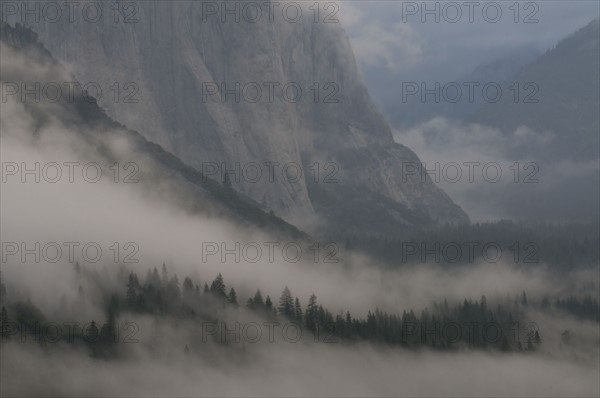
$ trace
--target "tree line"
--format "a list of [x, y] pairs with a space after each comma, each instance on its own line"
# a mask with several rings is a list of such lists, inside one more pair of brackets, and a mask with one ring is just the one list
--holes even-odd
[[[305, 305], [285, 286], [276, 302], [268, 295], [264, 296], [260, 289], [240, 304], [237, 292], [234, 287], [227, 288], [223, 276], [219, 273], [212, 282], [200, 285], [187, 276], [181, 284], [176, 274], [170, 274], [164, 263], [160, 272], [156, 267], [148, 271], [142, 283], [136, 272], [121, 271], [122, 290], [106, 294], [101, 304], [105, 311], [105, 318], [101, 324], [92, 319], [83, 337], [95, 342], [94, 351], [110, 351], [115, 340], [118, 319], [126, 319], [131, 314], [142, 314], [165, 318], [171, 317], [200, 322], [214, 322], [219, 319], [230, 319], [244, 312], [272, 320], [292, 322], [310, 335], [318, 336], [342, 343], [365, 342], [414, 348], [428, 348], [446, 350], [467, 348], [480, 349], [495, 349], [503, 351], [535, 351], [542, 343], [542, 334], [535, 324], [526, 322], [526, 309], [529, 304], [525, 292], [516, 300], [509, 299], [493, 308], [489, 306], [485, 295], [475, 301], [468, 299], [452, 306], [445, 300], [417, 313], [412, 310], [404, 310], [400, 313], [390, 313], [376, 308], [362, 317], [354, 316], [348, 311], [334, 314], [319, 303], [315, 294], [311, 295]], [[2, 305], [2, 340], [11, 338], [5, 326], [17, 321], [21, 327], [34, 328], [35, 324], [46, 320], [43, 314], [30, 302], [9, 302], [8, 306]], [[2, 282], [2, 302], [6, 303], [6, 288]], [[576, 306], [577, 299], [571, 298], [566, 301], [571, 306]], [[80, 287], [80, 296], [86, 295]], [[82, 273], [77, 264], [76, 271]], [[586, 307], [590, 304], [584, 299]]]

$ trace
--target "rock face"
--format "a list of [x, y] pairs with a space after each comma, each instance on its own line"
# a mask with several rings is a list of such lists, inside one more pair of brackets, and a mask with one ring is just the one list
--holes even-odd
[[[80, 92], [74, 92], [74, 96], [61, 98], [56, 101], [28, 101], [19, 105], [18, 95], [8, 94], [2, 108], [0, 127], [3, 147], [10, 158], [11, 150], [4, 147], [14, 148], [15, 142], [26, 143], [28, 150], [43, 152], [49, 142], [58, 143], [54, 148], [105, 166], [104, 175], [111, 174], [106, 165], [134, 161], [138, 166], [133, 177], [136, 181], [136, 188], [141, 190], [145, 198], [167, 206], [171, 205], [192, 215], [199, 215], [207, 219], [216, 218], [234, 223], [241, 230], [261, 231], [274, 236], [285, 237], [307, 245], [312, 243], [309, 236], [275, 215], [265, 212], [256, 202], [205, 176], [156, 144], [150, 142], [137, 132], [128, 129], [108, 117], [92, 98], [85, 96]], [[2, 73], [2, 84], [7, 83], [30, 87], [37, 83], [48, 85], [58, 81], [77, 81], [52, 54], [38, 42], [36, 32], [17, 23], [14, 28], [0, 19], [0, 69]], [[25, 128], [15, 128], [15, 121], [21, 124]], [[72, 201], [79, 201], [78, 196], [72, 195]]]
[[[8, 23], [23, 22], [39, 34], [39, 39], [54, 56], [67, 65], [79, 82], [95, 82], [103, 90], [98, 102], [113, 119], [141, 133], [196, 168], [230, 182], [233, 187], [290, 221], [300, 224], [317, 220], [359, 230], [388, 231], [402, 224], [427, 225], [436, 222], [468, 222], [468, 216], [426, 177], [403, 173], [403, 162], [419, 163], [417, 156], [407, 148], [394, 142], [389, 127], [373, 105], [361, 80], [348, 39], [340, 24], [322, 21], [328, 13], [321, 9], [319, 22], [315, 22], [314, 11], [304, 8], [298, 21], [291, 22], [298, 9], [284, 9], [285, 3], [265, 7], [262, 2], [252, 3], [261, 7], [261, 17], [241, 2], [142, 1], [138, 2], [93, 2], [94, 7], [102, 6], [102, 16], [95, 22], [86, 21], [84, 6], [73, 14], [73, 23], [66, 14], [53, 23], [43, 16], [37, 21], [21, 12], [5, 13]], [[221, 14], [225, 7], [240, 7], [239, 23], [234, 14]], [[303, 173], [301, 178], [295, 178], [299, 167]]]

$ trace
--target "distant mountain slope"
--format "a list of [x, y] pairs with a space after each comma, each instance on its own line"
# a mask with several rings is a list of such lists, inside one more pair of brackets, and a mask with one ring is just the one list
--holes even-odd
[[[599, 19], [595, 19], [585, 27], [560, 42], [554, 47], [523, 68], [515, 79], [521, 85], [519, 102], [515, 101], [512, 92], [505, 86], [501, 102], [485, 104], [468, 120], [470, 121], [499, 128], [506, 132], [512, 132], [520, 126], [526, 126], [540, 133], [551, 132], [557, 137], [551, 144], [532, 152], [541, 157], [551, 159], [575, 158], [580, 159], [593, 159], [599, 157], [600, 135], [600, 42]], [[539, 92], [534, 93], [533, 89], [524, 89], [524, 85], [530, 82], [535, 83], [539, 88]], [[531, 99], [539, 102], [522, 103], [529, 93]]]
[[[272, 21], [265, 17], [254, 23], [204, 15], [201, 1], [138, 1], [136, 23], [115, 24], [112, 18], [103, 18], [97, 23], [71, 23], [65, 18], [58, 22], [31, 22], [41, 41], [59, 60], [70, 66], [78, 80], [109, 87], [115, 83], [134, 82], [139, 88], [140, 101], [136, 103], [116, 103], [106, 96], [98, 102], [113, 119], [141, 133], [199, 170], [207, 162], [223, 163], [230, 168], [251, 163], [276, 162], [283, 165], [293, 163], [303, 168], [303, 178], [296, 182], [281, 177], [272, 183], [264, 177], [257, 182], [232, 180], [233, 188], [271, 209], [289, 221], [303, 225], [323, 224], [360, 231], [385, 232], [404, 226], [428, 226], [441, 222], [463, 223], [470, 221], [465, 212], [428, 178], [403, 175], [403, 162], [420, 162], [412, 150], [394, 142], [389, 126], [375, 108], [359, 75], [349, 40], [339, 23], [314, 23], [310, 9], [305, 9], [301, 20], [294, 23], [281, 19], [281, 7]], [[231, 93], [224, 100], [218, 95], [204, 96], [207, 84], [214, 82], [231, 90], [254, 81], [263, 88], [262, 99], [256, 102], [234, 99]], [[328, 172], [322, 169], [328, 161], [338, 165], [337, 183], [313, 183], [314, 164], [319, 163], [321, 177]], [[300, 86], [303, 94], [297, 102], [285, 100], [280, 89], [289, 82]], [[279, 84], [273, 101], [268, 99], [265, 83]], [[112, 15], [109, 2], [100, 2], [105, 15]], [[367, 212], [376, 214], [377, 220], [366, 217]]]
[[[540, 55], [540, 51], [537, 47], [529, 45], [516, 48], [503, 55], [475, 67], [470, 73], [455, 81], [463, 90], [461, 98], [454, 103], [443, 98], [437, 104], [430, 95], [428, 101], [422, 102], [419, 94], [408, 97], [406, 103], [395, 103], [389, 107], [388, 111], [391, 122], [397, 128], [409, 128], [419, 123], [425, 122], [435, 117], [441, 116], [458, 120], [463, 120], [469, 117], [478, 110], [484, 101], [480, 91], [476, 91], [472, 102], [469, 98], [468, 84], [472, 82], [478, 83], [480, 87], [491, 82], [502, 84], [514, 80], [520, 69]], [[448, 89], [448, 97], [453, 98], [455, 92]], [[427, 89], [432, 89], [435, 82], [427, 83]], [[453, 82], [439, 82], [441, 87]]]
[[[36, 120], [37, 130], [31, 132], [34, 143], [36, 134], [41, 134], [51, 119], [56, 118], [65, 128], [77, 131], [78, 136], [74, 138], [85, 143], [79, 150], [90, 151], [95, 160], [105, 160], [100, 164], [112, 164], [120, 156], [110, 144], [114, 138], [126, 139], [131, 154], [143, 159], [150, 168], [140, 168], [139, 185], [151, 195], [155, 186], [168, 184], [179, 193], [173, 192], [171, 199], [177, 201], [182, 208], [202, 215], [222, 218], [245, 226], [259, 228], [265, 232], [270, 232], [292, 239], [309, 239], [307, 235], [278, 217], [267, 213], [255, 202], [205, 176], [156, 144], [150, 142], [140, 135], [108, 117], [92, 98], [76, 95], [72, 101], [63, 96], [58, 102], [43, 101], [38, 103], [33, 100], [23, 102], [28, 113]], [[53, 58], [49, 51], [37, 42], [37, 34], [31, 30], [18, 25], [14, 28], [0, 20], [0, 43], [4, 59], [1, 78], [5, 82], [29, 83], [28, 87], [33, 87], [34, 82], [40, 83], [64, 81], [69, 74], [60, 63]], [[8, 64], [16, 59], [8, 60], [15, 54], [23, 59], [28, 68], [18, 69]], [[9, 117], [3, 108], [2, 117]]]

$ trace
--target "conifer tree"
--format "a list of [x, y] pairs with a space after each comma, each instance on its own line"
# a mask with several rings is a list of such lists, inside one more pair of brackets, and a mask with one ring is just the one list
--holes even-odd
[[227, 297], [226, 291], [226, 287], [222, 276], [220, 272], [218, 275], [212, 283], [210, 287], [210, 290], [213, 295], [218, 298], [222, 299], [226, 299]]
[[298, 298], [296, 296], [294, 304], [294, 319], [301, 322], [302, 320], [303, 314], [300, 302]]
[[105, 324], [102, 328], [101, 332], [103, 337], [103, 340], [109, 343], [113, 343], [117, 342], [117, 331], [116, 316], [118, 309], [118, 299], [117, 295], [113, 294], [110, 299], [107, 310], [107, 319]]
[[192, 281], [191, 278], [187, 277], [184, 280], [183, 287], [183, 291], [182, 293], [184, 298], [189, 300], [189, 299], [193, 298], [194, 294], [194, 286]]
[[128, 280], [127, 286], [126, 297], [126, 301], [127, 305], [130, 310], [134, 309], [136, 302], [136, 287], [134, 275], [133, 273], [130, 273]]
[[184, 279], [183, 288], [184, 292], [190, 293], [193, 292], [194, 288], [193, 282], [192, 282], [191, 278], [187, 277]]
[[163, 261], [162, 267], [161, 280], [163, 287], [166, 287], [168, 284], [169, 279], [168, 272], [166, 266], [166, 265]]
[[237, 295], [235, 289], [232, 287], [230, 290], [228, 297], [228, 301], [233, 305], [238, 306], [237, 297]]
[[151, 280], [154, 285], [158, 288], [160, 288], [161, 284], [161, 280], [157, 269], [158, 268], [154, 267], [152, 273]]
[[265, 311], [270, 314], [274, 311], [273, 304], [271, 300], [269, 295], [267, 295], [264, 305], [265, 305]]
[[316, 327], [318, 310], [317, 303], [317, 298], [315, 294], [311, 294], [306, 310], [305, 321], [307, 329], [314, 331]]
[[174, 301], [179, 299], [181, 293], [179, 280], [178, 279], [177, 275], [175, 274], [169, 281], [167, 287], [167, 291], [169, 294], [169, 299]]
[[253, 303], [253, 308], [258, 309], [263, 309], [265, 305], [260, 289], [257, 289], [257, 290], [252, 301]]
[[290, 318], [294, 318], [294, 304], [292, 296], [290, 291], [288, 287], [286, 286], [283, 291], [280, 297], [279, 301], [278, 312], [284, 316]]
[[0, 317], [0, 336], [2, 340], [7, 340], [10, 338], [10, 334], [9, 323], [8, 313], [5, 307], [3, 305], [2, 307]]

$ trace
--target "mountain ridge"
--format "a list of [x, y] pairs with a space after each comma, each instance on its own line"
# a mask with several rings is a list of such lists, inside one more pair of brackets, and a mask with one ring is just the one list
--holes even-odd
[[[467, 214], [427, 177], [403, 175], [403, 163], [421, 163], [414, 152], [402, 145], [394, 143], [390, 128], [372, 102], [358, 72], [355, 59], [346, 34], [339, 24], [318, 24], [305, 20], [294, 24], [278, 21], [252, 24], [236, 23], [226, 24], [216, 17], [201, 23], [201, 6], [192, 2], [139, 2], [139, 23], [115, 27], [111, 21], [101, 21], [90, 28], [84, 24], [39, 23], [32, 27], [55, 56], [70, 66], [79, 81], [95, 81], [108, 88], [115, 82], [136, 82], [142, 100], [133, 104], [114, 103], [103, 97], [99, 102], [109, 116], [130, 128], [142, 132], [150, 140], [158, 143], [198, 170], [206, 163], [225, 163], [227, 168], [265, 161], [296, 165], [303, 169], [305, 178], [295, 183], [282, 178], [272, 183], [262, 179], [257, 183], [232, 180], [233, 188], [271, 209], [277, 214], [303, 229], [341, 223], [355, 230], [388, 231], [407, 226], [429, 226], [444, 222], [469, 223]], [[296, 103], [276, 98], [273, 102], [223, 101], [216, 94], [203, 99], [202, 90], [209, 83], [224, 84], [230, 89], [237, 83], [243, 86], [249, 82], [295, 83], [303, 89], [302, 100]], [[339, 170], [337, 183], [314, 185], [308, 177], [313, 164], [334, 163]], [[361, 212], [372, 206], [386, 223], [366, 222]], [[324, 102], [328, 96], [338, 102]], [[346, 198], [349, 191], [355, 196]]]
[[[26, 107], [38, 122], [37, 131], [32, 133], [37, 134], [44, 129], [47, 119], [44, 115], [48, 110], [43, 106], [49, 106], [56, 111], [52, 114], [68, 127], [75, 127], [78, 132], [78, 137], [85, 141], [103, 159], [114, 160], [114, 152], [103, 139], [102, 132], [117, 131], [116, 135], [127, 139], [134, 152], [148, 156], [162, 168], [164, 175], [149, 173], [145, 176], [152, 181], [168, 178], [177, 187], [185, 190], [190, 196], [179, 203], [182, 208], [195, 214], [202, 214], [209, 217], [214, 216], [249, 227], [256, 227], [262, 230], [302, 241], [308, 241], [312, 239], [305, 233], [276, 216], [264, 211], [259, 204], [203, 174], [157, 144], [149, 141], [136, 131], [132, 130], [113, 120], [100, 108], [92, 97], [76, 94], [71, 100], [60, 99], [57, 103], [42, 102], [41, 106], [34, 102], [25, 102]], [[55, 78], [66, 72], [63, 67], [39, 41], [37, 34], [30, 29], [19, 24], [14, 27], [0, 20], [0, 42], [10, 46], [32, 62], [39, 62], [51, 69], [50, 74]], [[14, 82], [26, 81], [20, 72], [15, 73], [7, 68], [2, 78]], [[145, 187], [141, 178], [144, 189], [151, 189], [151, 186]], [[168, 176], [176, 176], [172, 180]]]

